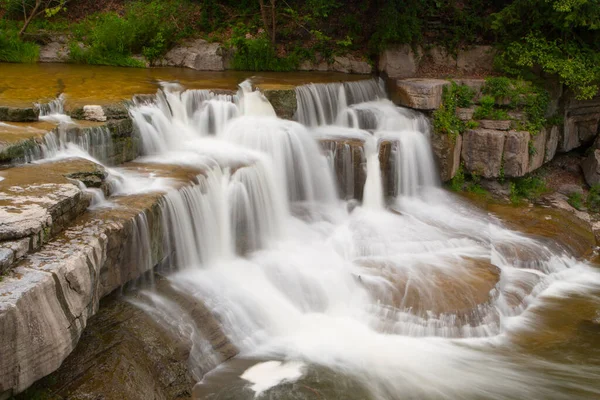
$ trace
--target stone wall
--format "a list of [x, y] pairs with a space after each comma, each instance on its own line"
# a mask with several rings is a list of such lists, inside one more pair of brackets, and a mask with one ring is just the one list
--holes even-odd
[[[466, 130], [463, 134], [456, 137], [445, 135], [433, 134], [432, 141], [433, 150], [439, 166], [442, 180], [447, 181], [454, 177], [461, 163], [467, 173], [478, 175], [485, 178], [513, 177], [521, 177], [534, 171], [553, 159], [556, 154], [569, 151], [584, 146], [589, 146], [597, 136], [600, 118], [600, 95], [588, 101], [577, 101], [572, 93], [555, 91], [551, 100], [549, 113], [563, 117], [563, 123], [546, 127], [534, 135], [518, 129], [520, 121], [524, 121], [523, 112], [513, 111], [508, 113], [511, 120], [483, 120], [473, 121], [477, 127]], [[449, 85], [449, 81], [437, 79], [417, 78], [407, 78], [388, 81], [391, 99], [398, 105], [415, 109], [430, 115], [441, 106], [443, 88]], [[481, 89], [484, 83], [484, 79], [456, 79], [455, 83], [469, 86], [475, 93], [475, 103], [481, 98]], [[472, 121], [475, 107], [456, 110], [456, 114], [461, 120]], [[590, 172], [596, 166], [588, 168]], [[593, 164], [593, 157], [588, 162]]]

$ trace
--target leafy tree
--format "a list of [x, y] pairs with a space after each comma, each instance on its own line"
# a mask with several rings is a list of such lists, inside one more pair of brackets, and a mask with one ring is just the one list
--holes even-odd
[[492, 28], [498, 35], [503, 44], [504, 50], [499, 60], [499, 64], [506, 72], [520, 73], [538, 68], [545, 72], [557, 75], [563, 83], [574, 90], [579, 98], [589, 98], [598, 93], [600, 78], [600, 0], [515, 0], [493, 16]]
[[18, 34], [20, 38], [28, 27], [32, 20], [43, 14], [48, 18], [53, 16], [66, 9], [66, 5], [70, 0], [3, 0], [3, 4], [5, 8], [14, 10], [18, 9], [22, 12], [23, 18], [23, 25]]

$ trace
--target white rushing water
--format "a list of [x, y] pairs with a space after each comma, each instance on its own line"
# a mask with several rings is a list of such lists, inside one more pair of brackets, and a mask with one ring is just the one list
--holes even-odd
[[[430, 146], [428, 122], [419, 113], [397, 107], [386, 98], [381, 81], [371, 81], [298, 87], [298, 122], [278, 119], [266, 98], [246, 81], [234, 96], [164, 84], [154, 103], [136, 104], [130, 111], [141, 137], [144, 156], [137, 161], [189, 167], [198, 172], [194, 183], [175, 189], [173, 180], [117, 168], [107, 168], [112, 194], [129, 195], [158, 191], [166, 193], [160, 202], [166, 252], [174, 269], [168, 280], [178, 293], [202, 302], [216, 317], [225, 336], [240, 350], [239, 358], [257, 359], [257, 363], [237, 374], [257, 397], [266, 396], [271, 388], [305, 379], [316, 368], [338, 373], [332, 385], [347, 379], [362, 387], [372, 399], [544, 399], [600, 398], [598, 363], [543, 356], [537, 350], [558, 337], [567, 343], [578, 328], [562, 331], [554, 326], [552, 309], [581, 312], [600, 309], [600, 275], [595, 267], [575, 260], [564, 250], [503, 227], [503, 223], [440, 189]], [[221, 362], [187, 308], [148, 289], [135, 302], [169, 330], [193, 344], [189, 362], [194, 375], [207, 390], [216, 390], [202, 374]], [[79, 157], [107, 164], [111, 133], [100, 130], [81, 135], [63, 121], [57, 133], [48, 134], [31, 160]], [[153, 268], [148, 218], [141, 212], [133, 223], [131, 256], [142, 273]], [[61, 121], [62, 99], [44, 109], [46, 116]], [[99, 190], [93, 190], [94, 206], [112, 206]], [[349, 389], [335, 398], [363, 399]], [[390, 165], [381, 165], [380, 153], [390, 150]]]
[[[166, 195], [164, 217], [179, 271], [168, 278], [177, 291], [202, 301], [217, 317], [227, 338], [247, 357], [266, 361], [239, 375], [250, 384], [257, 395], [278, 384], [298, 380], [314, 366], [329, 368], [362, 385], [375, 399], [553, 399], [594, 398], [600, 394], [596, 381], [598, 366], [546, 359], [520, 347], [523, 341], [535, 341], [538, 330], [549, 330], [548, 305], [568, 301], [575, 295], [598, 308], [600, 304], [600, 275], [595, 268], [577, 261], [564, 251], [503, 227], [500, 222], [439, 188], [429, 142], [429, 129], [423, 116], [395, 106], [385, 98], [379, 81], [360, 83], [303, 86], [297, 90], [299, 123], [277, 119], [267, 99], [245, 83], [236, 97], [165, 88], [155, 104], [138, 105], [130, 111], [141, 133], [147, 161], [201, 168], [197, 185]], [[151, 292], [145, 307], [172, 329], [192, 324], [185, 310], [176, 309], [160, 296]], [[392, 198], [386, 201], [378, 153], [383, 142], [390, 143]], [[333, 169], [338, 164], [343, 178], [343, 197], [363, 190], [363, 204], [350, 211], [335, 192]], [[198, 346], [203, 350], [190, 356], [192, 365], [206, 356], [206, 342], [199, 339]], [[355, 176], [365, 175], [363, 187], [357, 187]], [[183, 330], [196, 337], [196, 327]], [[328, 141], [321, 153], [318, 140]], [[355, 152], [351, 143], [362, 143]]]

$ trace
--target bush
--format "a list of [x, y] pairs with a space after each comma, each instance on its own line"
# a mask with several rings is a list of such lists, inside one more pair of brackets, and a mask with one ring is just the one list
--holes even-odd
[[509, 118], [507, 113], [505, 110], [496, 108], [496, 100], [491, 95], [485, 95], [480, 100], [480, 105], [475, 110], [473, 117], [475, 119], [505, 120]]
[[534, 200], [538, 198], [547, 191], [547, 189], [544, 180], [537, 176], [530, 175], [522, 178], [516, 179], [510, 183], [510, 199], [513, 204], [518, 204], [523, 199]]
[[442, 105], [433, 113], [433, 120], [434, 132], [437, 134], [447, 134], [454, 138], [463, 133], [466, 128], [466, 124], [456, 116], [456, 107], [468, 107], [472, 104], [472, 100], [474, 96], [474, 91], [465, 85], [458, 85], [452, 80], [450, 86], [443, 86]]
[[592, 186], [588, 194], [586, 201], [586, 205], [589, 211], [597, 213], [598, 212], [600, 212], [600, 185], [596, 185]]
[[264, 36], [256, 38], [246, 38], [244, 27], [241, 26], [234, 29], [234, 35], [228, 45], [236, 49], [232, 62], [232, 69], [238, 70], [255, 71], [290, 71], [296, 69], [299, 63], [299, 57], [295, 54], [285, 58], [281, 58], [277, 57], [274, 46], [268, 38]]

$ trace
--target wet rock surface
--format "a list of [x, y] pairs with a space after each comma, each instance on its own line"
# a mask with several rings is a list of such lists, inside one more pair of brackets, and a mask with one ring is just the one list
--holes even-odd
[[12, 107], [8, 107], [0, 106], [0, 121], [21, 122], [33, 122], [38, 120], [39, 114], [39, 109], [36, 107], [28, 107], [24, 108]]
[[460, 160], [462, 145], [462, 136], [458, 135], [455, 136], [434, 134], [431, 139], [434, 156], [440, 171], [440, 178], [442, 182], [448, 181], [455, 176], [460, 166]]
[[56, 372], [43, 379], [16, 399], [23, 400], [34, 394], [42, 393], [55, 399], [84, 399], [101, 396], [107, 400], [147, 398], [162, 399], [191, 399], [194, 383], [215, 366], [210, 360], [214, 358], [222, 362], [236, 355], [237, 351], [226, 338], [212, 315], [201, 303], [186, 296], [173, 289], [167, 281], [158, 277], [156, 283], [156, 293], [185, 309], [211, 345], [213, 354], [205, 354], [206, 364], [192, 368], [190, 361], [193, 351], [193, 340], [199, 339], [188, 336], [191, 332], [181, 331], [160, 323], [161, 319], [146, 312], [135, 304], [147, 300], [142, 292], [134, 291], [124, 296], [116, 293], [102, 300], [97, 314], [90, 319], [77, 347]]

